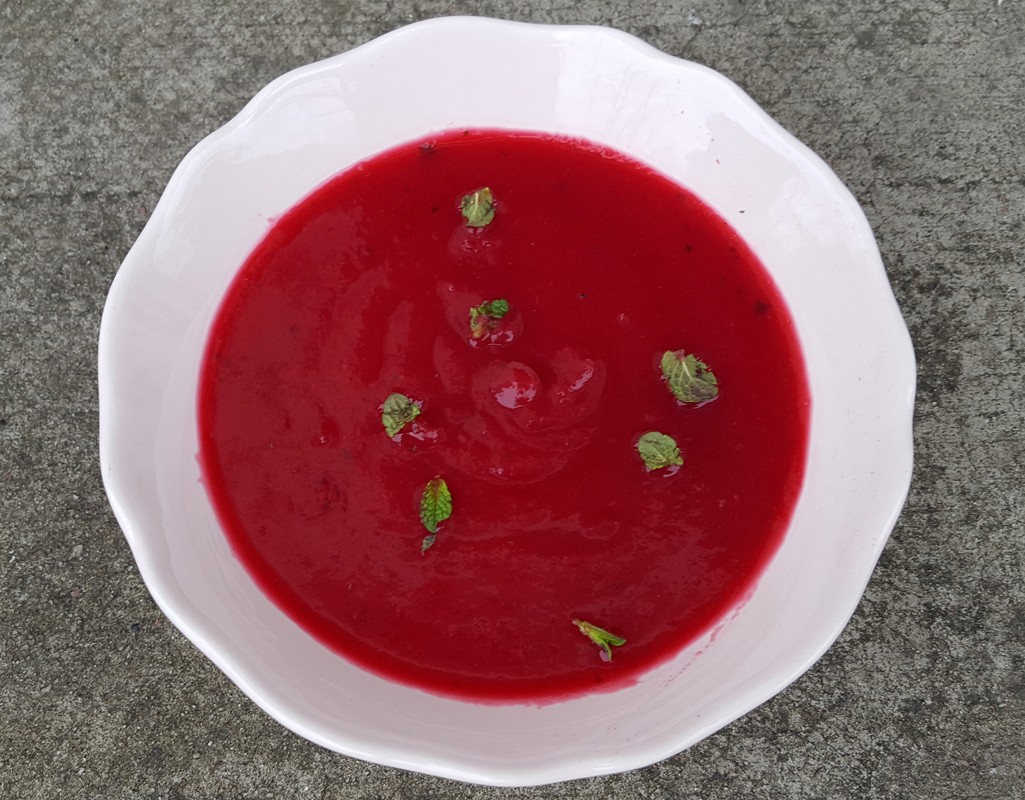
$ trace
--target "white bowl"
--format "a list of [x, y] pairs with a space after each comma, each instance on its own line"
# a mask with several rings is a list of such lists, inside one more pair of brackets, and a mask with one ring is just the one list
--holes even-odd
[[[252, 699], [282, 724], [318, 744], [357, 758], [471, 782], [499, 785], [539, 784], [642, 767], [679, 752], [778, 693], [811, 666], [834, 641], [853, 612], [906, 497], [912, 466], [911, 420], [915, 382], [914, 355], [869, 227], [855, 200], [825, 164], [766, 115], [736, 85], [712, 70], [662, 54], [626, 34], [602, 28], [540, 26], [454, 17], [410, 25], [345, 54], [291, 72], [263, 89], [236, 118], [201, 142], [181, 163], [110, 289], [99, 340], [100, 452], [106, 491], [150, 592], [167, 616]], [[199, 362], [213, 316], [232, 276], [275, 218], [332, 175], [367, 156], [429, 133], [459, 127], [528, 129], [573, 135], [608, 145], [646, 163], [691, 189], [730, 222], [767, 266], [791, 310], [805, 358], [813, 401], [806, 481], [786, 538], [749, 598], [712, 632], [627, 689], [540, 707], [482, 705], [440, 697], [381, 679], [346, 662], [301, 630], [264, 596], [233, 556], [200, 482], [195, 408]]]

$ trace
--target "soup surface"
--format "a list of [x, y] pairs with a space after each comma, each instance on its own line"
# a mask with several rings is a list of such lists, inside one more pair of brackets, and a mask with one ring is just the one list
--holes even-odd
[[[233, 550], [261, 588], [283, 611], [322, 643], [368, 671], [430, 691], [482, 702], [540, 702], [626, 685], [688, 644], [744, 599], [784, 535], [802, 481], [810, 404], [801, 357], [787, 310], [763, 266], [729, 226], [687, 190], [626, 157], [587, 142], [517, 132], [455, 131], [377, 155], [330, 180], [277, 221], [235, 278], [214, 323], [202, 369], [198, 408], [205, 483]], [[719, 394], [709, 402], [680, 402], [661, 365], [668, 355], [681, 363], [691, 353], [714, 374]], [[653, 461], [642, 458], [638, 441], [651, 432], [663, 435]]]

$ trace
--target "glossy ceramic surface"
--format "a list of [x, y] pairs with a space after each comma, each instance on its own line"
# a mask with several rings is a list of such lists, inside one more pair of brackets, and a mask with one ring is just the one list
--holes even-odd
[[[371, 761], [473, 782], [501, 785], [538, 784], [641, 767], [679, 752], [777, 693], [814, 663], [847, 624], [903, 504], [911, 475], [911, 422], [915, 375], [913, 352], [869, 227], [855, 200], [824, 163], [769, 118], [736, 85], [709, 69], [661, 54], [634, 38], [609, 29], [548, 27], [457, 17], [411, 25], [343, 55], [291, 72], [264, 89], [235, 119], [200, 143], [182, 162], [110, 290], [100, 336], [101, 463], [107, 492], [149, 590], [168, 617], [251, 698], [286, 727], [325, 747]], [[735, 227], [768, 267], [790, 307], [806, 357], [813, 401], [808, 476], [787, 538], [748, 600], [712, 632], [626, 690], [541, 707], [480, 705], [441, 698], [368, 675], [322, 647], [283, 615], [254, 585], [228, 549], [199, 479], [195, 413], [198, 367], [210, 322], [233, 275], [272, 220], [337, 171], [393, 145], [454, 127], [533, 129], [589, 138], [646, 162], [697, 193]]]

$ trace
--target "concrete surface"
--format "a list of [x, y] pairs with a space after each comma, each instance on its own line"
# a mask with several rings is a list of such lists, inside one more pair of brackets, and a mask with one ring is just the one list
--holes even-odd
[[[4, 0], [0, 10], [0, 798], [850, 798], [1025, 798], [1025, 520], [1022, 376], [1025, 372], [1025, 3], [1021, 0], [855, 0], [844, 4], [759, 0], [525, 2], [201, 0], [154, 4], [135, 0]], [[247, 700], [162, 617], [147, 594], [103, 495], [97, 464], [96, 337], [106, 289], [178, 161], [197, 140], [233, 116], [258, 89], [281, 72], [344, 50], [416, 18], [469, 13], [545, 22], [610, 24], [726, 73], [833, 166], [861, 201], [873, 226], [920, 357], [916, 476], [908, 505], [853, 622], [824, 659], [785, 693], [682, 755], [629, 774], [532, 790], [489, 790], [380, 768], [325, 752], [282, 729]]]

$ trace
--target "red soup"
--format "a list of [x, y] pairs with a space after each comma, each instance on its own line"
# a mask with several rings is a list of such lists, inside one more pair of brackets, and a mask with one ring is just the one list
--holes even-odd
[[276, 222], [239, 272], [215, 320], [202, 370], [198, 412], [205, 483], [232, 547], [264, 593], [321, 643], [373, 673], [433, 692], [479, 701], [538, 702], [624, 686], [692, 641], [743, 599], [780, 543], [802, 484], [810, 403], [800, 352], [786, 307], [764, 268], [733, 230], [690, 192], [621, 154], [589, 143], [531, 133], [457, 131], [377, 155], [329, 181]]

